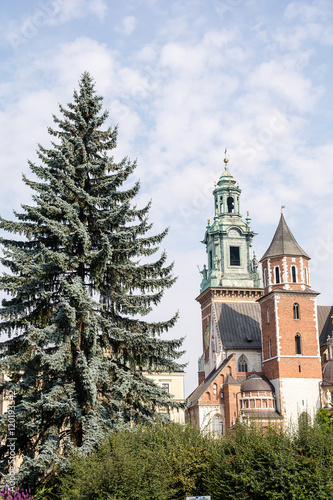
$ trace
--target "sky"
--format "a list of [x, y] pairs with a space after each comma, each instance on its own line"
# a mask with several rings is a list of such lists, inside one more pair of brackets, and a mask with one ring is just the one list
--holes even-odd
[[244, 220], [249, 210], [252, 229], [257, 233], [252, 248], [260, 258], [270, 244], [279, 220], [281, 206], [285, 205], [284, 216], [297, 241], [311, 258], [311, 287], [319, 293], [318, 304], [332, 305], [333, 216], [332, 57], [333, 32], [332, 25], [333, 3], [329, 0], [146, 0], [8, 0], [2, 2], [0, 13], [0, 167], [1, 171], [0, 214], [9, 220], [22, 203], [29, 203], [31, 193], [22, 181], [22, 173], [29, 175], [28, 159], [35, 162], [37, 144], [49, 145], [48, 126], [52, 126], [52, 114], [59, 115], [58, 104], [70, 103], [81, 74], [88, 70], [95, 80], [97, 92], [104, 97], [104, 107], [110, 111], [108, 126], [119, 125], [118, 147], [113, 153], [116, 161], [126, 156], [138, 162], [132, 181], [141, 180], [141, 190], [135, 201], [139, 207], [152, 200], [150, 218], [156, 233], [169, 226], [169, 233], [161, 246], [168, 252], [168, 262], [175, 262], [176, 283], [165, 295], [161, 305], [152, 313], [152, 319], [167, 320], [178, 310], [181, 317], [165, 338], [184, 337], [185, 392], [188, 396], [197, 385], [197, 361], [202, 351], [200, 306], [195, 299], [199, 295], [201, 276], [199, 272], [207, 260], [203, 239], [207, 220], [214, 216], [212, 191], [223, 170], [224, 149], [228, 148], [229, 170], [242, 188], [241, 209]]

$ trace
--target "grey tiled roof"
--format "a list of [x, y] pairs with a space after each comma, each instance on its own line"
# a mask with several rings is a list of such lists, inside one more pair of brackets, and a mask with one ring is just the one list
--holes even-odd
[[261, 349], [261, 330], [260, 307], [259, 303], [215, 303], [220, 335], [223, 346], [227, 349]]
[[255, 419], [282, 419], [283, 417], [278, 413], [274, 410], [266, 410], [258, 411], [249, 409], [247, 410], [241, 410], [241, 414], [244, 418], [244, 416]]
[[328, 336], [331, 336], [333, 328], [332, 322], [333, 308], [332, 306], [317, 306], [318, 327], [319, 335], [319, 341], [321, 346], [326, 343]]
[[285, 255], [300, 256], [309, 257], [304, 251], [298, 244], [286, 223], [286, 222], [282, 213], [281, 216], [280, 221], [272, 241], [269, 247], [261, 259], [261, 261], [266, 258], [271, 257]]

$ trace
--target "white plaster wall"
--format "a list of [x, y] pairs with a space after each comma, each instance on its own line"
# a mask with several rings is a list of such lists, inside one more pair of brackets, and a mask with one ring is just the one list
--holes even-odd
[[223, 429], [225, 429], [225, 423], [224, 406], [222, 405], [201, 405], [203, 406], [199, 406], [199, 422], [200, 430], [209, 432], [210, 430], [210, 420], [216, 415], [220, 415], [222, 419], [223, 423]]
[[[262, 371], [262, 354], [261, 349], [255, 349], [251, 350], [231, 350], [227, 351], [227, 356], [228, 356], [233, 353], [237, 354], [236, 355], [236, 367], [238, 370], [238, 362], [239, 358], [243, 353], [246, 358], [247, 358], [248, 364], [248, 371], [250, 372], [254, 371], [255, 372]], [[235, 376], [235, 374], [232, 375]]]
[[320, 408], [320, 385], [321, 379], [284, 378], [271, 380], [271, 382], [274, 386], [277, 399], [277, 408], [285, 418], [285, 425], [297, 426], [299, 417], [303, 412], [307, 412], [312, 419], [313, 419], [318, 408]]

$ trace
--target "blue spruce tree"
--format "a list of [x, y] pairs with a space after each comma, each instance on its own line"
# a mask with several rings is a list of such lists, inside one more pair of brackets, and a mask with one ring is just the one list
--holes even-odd
[[[65, 468], [72, 449], [86, 454], [98, 445], [107, 431], [123, 426], [157, 419], [157, 407], [171, 408], [177, 406], [162, 389], [143, 376], [143, 370], [160, 371], [180, 370], [177, 360], [182, 340], [162, 340], [159, 335], [174, 325], [177, 315], [164, 322], [150, 322], [143, 319], [160, 300], [164, 290], [173, 284], [172, 265], [167, 265], [165, 252], [158, 259], [144, 259], [155, 253], [166, 232], [152, 236], [148, 235], [151, 225], [148, 221], [149, 205], [140, 210], [131, 203], [139, 189], [138, 183], [129, 189], [122, 186], [137, 165], [126, 158], [117, 164], [108, 154], [116, 145], [117, 129], [101, 129], [109, 114], [102, 111], [102, 97], [96, 95], [91, 75], [83, 73], [71, 104], [59, 107], [63, 118], [54, 117], [55, 127], [48, 132], [56, 138], [49, 149], [39, 146], [38, 153], [41, 165], [28, 163], [37, 180], [24, 179], [34, 192], [32, 206], [22, 205], [22, 213], [15, 213], [16, 221], [0, 220], [0, 228], [17, 237], [1, 239], [3, 250], [2, 264], [9, 270], [0, 278], [0, 287], [9, 297], [2, 302], [0, 332], [9, 338], [1, 343], [0, 371], [8, 376], [0, 392], [14, 391], [16, 414], [15, 442], [17, 454], [24, 458], [19, 473], [20, 481], [36, 483], [47, 472]], [[7, 441], [8, 434], [0, 449], [6, 474]], [[0, 422], [2, 434], [6, 436], [8, 415], [4, 414]]]

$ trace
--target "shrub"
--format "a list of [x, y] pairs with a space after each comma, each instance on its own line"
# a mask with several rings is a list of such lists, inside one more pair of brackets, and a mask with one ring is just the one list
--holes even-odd
[[140, 427], [130, 431], [126, 430], [111, 433], [97, 452], [87, 457], [74, 456], [70, 472], [62, 479], [61, 496], [63, 500], [85, 499], [134, 500], [140, 499], [151, 500], [164, 500], [183, 499], [187, 496], [196, 494], [199, 490], [203, 495], [204, 479], [208, 472], [213, 454], [213, 443], [210, 438], [202, 436], [198, 430], [194, 428], [172, 424], [164, 426], [150, 426]]
[[282, 499], [327, 500], [333, 497], [333, 464], [331, 454], [327, 454], [327, 446], [321, 449], [325, 438], [320, 428], [303, 428], [296, 436], [292, 436], [280, 429], [269, 429], [264, 432], [259, 428], [246, 429], [240, 425], [230, 437], [219, 442], [215, 461], [211, 472], [206, 481], [207, 488], [214, 496], [214, 500], [237, 500], [246, 498], [254, 500], [278, 500]]

